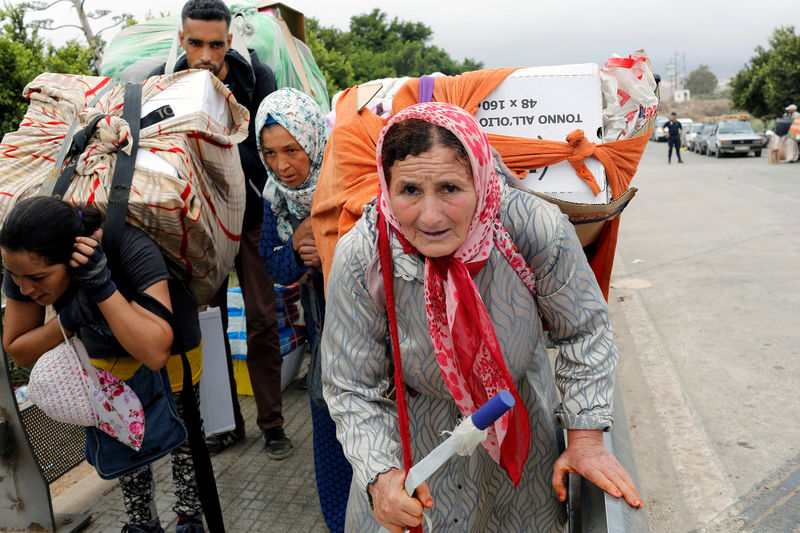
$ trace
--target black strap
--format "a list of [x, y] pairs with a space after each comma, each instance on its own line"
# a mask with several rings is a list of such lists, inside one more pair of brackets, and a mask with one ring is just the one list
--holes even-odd
[[140, 129], [144, 129], [161, 121], [174, 116], [174, 112], [170, 105], [167, 104], [152, 111], [145, 116], [141, 118], [140, 125]]
[[130, 154], [118, 150], [111, 184], [108, 194], [108, 202], [106, 220], [103, 227], [104, 231], [104, 243], [108, 243], [109, 247], [118, 250], [124, 228], [128, 202], [133, 176], [136, 157], [138, 150], [141, 107], [141, 85], [137, 83], [128, 83], [125, 87], [122, 118], [128, 123], [130, 130], [130, 136], [127, 140], [127, 145], [131, 147]]
[[85, 128], [73, 135], [70, 146], [65, 157], [68, 162], [64, 168], [53, 188], [52, 195], [63, 197], [71, 181], [81, 155], [85, 150], [92, 135], [99, 121], [109, 115], [96, 115]]
[[146, 309], [170, 322], [177, 343], [180, 348], [183, 367], [183, 388], [180, 392], [183, 406], [183, 415], [188, 437], [199, 495], [204, 514], [210, 533], [224, 533], [225, 529], [213, 467], [202, 430], [201, 418], [196, 397], [193, 390], [191, 365], [186, 354], [180, 329], [176, 325], [173, 319], [173, 315], [160, 301], [145, 293], [139, 292], [135, 300]]

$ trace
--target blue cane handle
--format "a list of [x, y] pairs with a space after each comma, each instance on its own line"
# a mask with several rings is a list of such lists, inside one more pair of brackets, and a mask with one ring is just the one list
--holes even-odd
[[512, 394], [506, 390], [502, 390], [471, 415], [471, 419], [475, 427], [481, 430], [485, 429], [515, 405], [515, 400]]

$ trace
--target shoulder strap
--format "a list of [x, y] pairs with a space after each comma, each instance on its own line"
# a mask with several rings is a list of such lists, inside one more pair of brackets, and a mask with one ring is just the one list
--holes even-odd
[[132, 183], [136, 156], [138, 151], [140, 124], [142, 85], [137, 83], [127, 83], [125, 87], [122, 118], [128, 123], [130, 130], [130, 136], [127, 140], [131, 148], [129, 155], [121, 150], [118, 150], [111, 185], [109, 190], [107, 211], [104, 226], [104, 241], [108, 242], [111, 248], [118, 250], [124, 228], [130, 189]]
[[136, 301], [146, 309], [169, 321], [178, 344], [181, 348], [181, 356], [183, 368], [183, 388], [180, 393], [183, 406], [183, 416], [188, 435], [188, 441], [190, 446], [199, 496], [208, 528], [211, 533], [224, 533], [225, 529], [213, 467], [206, 445], [202, 429], [202, 422], [192, 382], [192, 370], [185, 351], [180, 330], [176, 325], [172, 312], [159, 301], [151, 296], [143, 292], [139, 292], [136, 297]]

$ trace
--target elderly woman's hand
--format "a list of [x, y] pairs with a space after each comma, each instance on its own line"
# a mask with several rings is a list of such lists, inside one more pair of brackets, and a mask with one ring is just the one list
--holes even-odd
[[295, 250], [298, 251], [301, 244], [309, 239], [313, 240], [314, 238], [312, 228], [311, 218], [307, 217], [302, 221], [294, 231], [292, 238], [292, 245]]
[[314, 267], [320, 270], [321, 266], [321, 259], [314, 240], [312, 238], [308, 240], [302, 241], [297, 251], [305, 266]]
[[298, 254], [305, 265], [310, 267], [321, 268], [321, 261], [313, 234], [312, 230], [311, 219], [308, 217], [302, 221], [294, 232], [292, 239], [292, 245], [294, 249]]
[[416, 497], [410, 497], [403, 488], [405, 481], [405, 473], [397, 469], [393, 469], [383, 474], [379, 475], [375, 483], [368, 487], [373, 503], [375, 520], [392, 533], [400, 533], [411, 527], [421, 524], [423, 508], [433, 508], [433, 503], [427, 483], [423, 483], [415, 491]]
[[633, 507], [641, 508], [643, 503], [631, 478], [617, 460], [615, 456], [607, 451], [603, 444], [602, 430], [568, 430], [568, 447], [555, 463], [552, 484], [560, 501], [564, 501], [567, 496], [567, 490], [565, 482], [568, 473], [579, 474], [595, 484], [604, 491], [617, 498], [622, 497]]

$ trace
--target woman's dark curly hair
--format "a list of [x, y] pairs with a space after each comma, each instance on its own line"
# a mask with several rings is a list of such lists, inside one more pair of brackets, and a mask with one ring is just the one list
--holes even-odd
[[472, 176], [472, 168], [467, 151], [458, 138], [452, 132], [445, 128], [420, 119], [412, 118], [393, 124], [387, 132], [384, 138], [381, 155], [382, 161], [382, 167], [387, 183], [391, 181], [390, 169], [396, 161], [402, 161], [409, 156], [416, 156], [431, 149], [435, 144], [452, 149], [455, 153], [457, 161], [464, 165], [469, 175]]
[[39, 256], [49, 265], [68, 263], [74, 250], [74, 244], [76, 236], [90, 236], [102, 225], [103, 215], [94, 207], [77, 207], [56, 197], [37, 196], [19, 201], [7, 215], [0, 233], [0, 247], [12, 252], [27, 251]]

